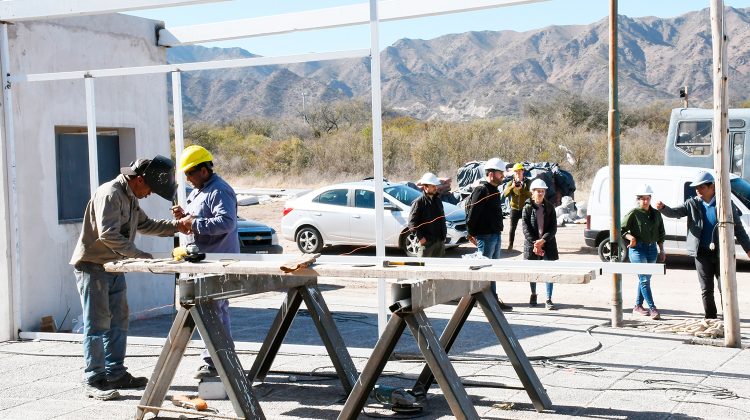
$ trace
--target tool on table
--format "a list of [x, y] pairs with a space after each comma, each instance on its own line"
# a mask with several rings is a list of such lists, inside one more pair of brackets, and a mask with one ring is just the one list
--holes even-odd
[[392, 261], [384, 260], [383, 263], [383, 267], [398, 266], [425, 266], [425, 262], [400, 261]]
[[478, 270], [482, 268], [490, 267], [493, 265], [491, 264], [486, 264], [482, 265], [475, 265], [469, 266], [469, 269], [472, 270]]
[[183, 395], [176, 395], [172, 397], [172, 404], [179, 407], [191, 409], [199, 411], [203, 411], [208, 409], [208, 405], [206, 401], [201, 398], [193, 396]]
[[199, 248], [196, 245], [192, 244], [185, 247], [178, 247], [174, 248], [173, 253], [173, 257], [175, 261], [182, 261], [182, 260], [195, 263], [203, 260], [206, 258], [206, 254], [200, 252]]
[[289, 273], [305, 268], [310, 267], [316, 260], [321, 254], [306, 254], [294, 260], [288, 262], [281, 265], [280, 268], [284, 273]]

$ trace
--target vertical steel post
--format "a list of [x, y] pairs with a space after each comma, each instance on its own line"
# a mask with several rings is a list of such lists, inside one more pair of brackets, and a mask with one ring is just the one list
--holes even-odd
[[96, 121], [95, 102], [95, 97], [94, 78], [87, 74], [84, 78], [86, 97], [86, 111], [87, 125], [88, 147], [89, 158], [90, 182], [90, 194], [93, 195], [99, 185], [98, 155]]
[[[610, 27], [609, 38], [610, 42], [609, 49], [609, 79], [610, 89], [608, 121], [608, 135], [609, 149], [608, 156], [610, 175], [611, 207], [612, 221], [610, 231], [611, 262], [619, 261], [620, 257], [620, 177], [619, 113], [618, 104], [617, 56], [618, 38], [617, 28], [618, 14], [618, 0], [610, 0], [610, 10], [609, 23]], [[611, 325], [616, 328], [622, 325], [622, 279], [621, 274], [613, 274], [612, 281], [611, 311]]]
[[727, 74], [727, 38], [725, 34], [724, 13], [724, 0], [711, 0], [711, 20], [713, 52], [713, 64], [714, 120], [712, 136], [714, 145], [714, 167], [718, 176], [715, 183], [719, 247], [719, 258], [725, 333], [725, 346], [739, 348], [741, 343], [736, 274], [736, 259], [734, 241], [734, 226], [729, 179], [728, 121]]
[[21, 298], [21, 269], [20, 264], [21, 244], [19, 230], [19, 222], [17, 180], [13, 109], [13, 97], [10, 83], [8, 79], [10, 75], [8, 24], [4, 22], [0, 27], [0, 68], [3, 96], [4, 130], [1, 134], [5, 141], [5, 149], [7, 170], [4, 178], [8, 180], [8, 208], [9, 216], [7, 225], [9, 233], [8, 248], [8, 257], [4, 260], [8, 263], [9, 283], [11, 287], [8, 294], [12, 297], [11, 308], [10, 337], [15, 339], [22, 325]]
[[[182, 106], [181, 79], [181, 71], [175, 71], [171, 73], [172, 77], [173, 110], [174, 128], [175, 137], [174, 142], [176, 160], [179, 162], [179, 157], [184, 147], [183, 107]], [[183, 172], [177, 168], [176, 175], [178, 186], [177, 195], [179, 204], [184, 206], [186, 201], [186, 180]], [[187, 235], [180, 233], [179, 236], [181, 246], [185, 246], [187, 242]]]
[[[370, 0], [370, 27], [371, 47], [370, 51], [371, 61], [371, 102], [373, 154], [375, 199], [375, 225], [376, 257], [385, 257], [385, 250], [383, 233], [384, 217], [383, 194], [382, 130], [381, 95], [381, 74], [379, 50], [379, 28], [377, 0]], [[380, 278], [378, 282], [378, 333], [379, 337], [384, 332], [387, 320], [386, 315], [386, 296], [385, 279]]]

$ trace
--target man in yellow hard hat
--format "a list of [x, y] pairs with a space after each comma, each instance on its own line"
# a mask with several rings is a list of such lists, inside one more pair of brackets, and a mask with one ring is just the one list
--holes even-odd
[[[237, 200], [235, 192], [229, 184], [213, 171], [213, 156], [209, 151], [199, 145], [191, 145], [184, 149], [180, 155], [179, 170], [183, 172], [193, 188], [186, 200], [185, 210], [178, 206], [173, 208], [173, 213], [181, 227], [190, 232], [188, 243], [196, 245], [201, 252], [212, 253], [240, 253], [240, 246], [237, 227]], [[222, 299], [214, 301], [221, 320], [226, 330], [227, 336], [231, 341], [231, 331], [228, 300]], [[217, 376], [217, 371], [208, 352], [204, 349], [202, 356], [205, 364], [199, 368], [195, 375], [196, 379]]]
[[516, 163], [512, 168], [514, 174], [512, 179], [506, 183], [503, 195], [509, 199], [510, 209], [510, 216], [511, 224], [509, 236], [508, 250], [512, 250], [514, 245], [514, 239], [517, 226], [522, 214], [522, 210], [527, 200], [531, 199], [531, 193], [529, 185], [529, 181], [525, 176], [525, 170], [522, 163]]

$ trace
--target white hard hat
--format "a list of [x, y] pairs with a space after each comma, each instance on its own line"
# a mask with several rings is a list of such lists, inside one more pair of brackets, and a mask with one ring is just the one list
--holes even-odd
[[498, 158], [492, 158], [485, 162], [484, 166], [484, 170], [505, 171], [506, 167], [506, 164], [502, 159]]
[[649, 196], [653, 195], [653, 190], [651, 186], [647, 184], [642, 184], [636, 191], [636, 196], [644, 196], [648, 195]]
[[536, 179], [534, 180], [533, 180], [530, 186], [530, 190], [539, 189], [548, 189], [548, 187], [546, 183], [541, 179]]
[[430, 172], [426, 172], [420, 179], [417, 183], [419, 185], [430, 185], [439, 186], [440, 182], [436, 175]]

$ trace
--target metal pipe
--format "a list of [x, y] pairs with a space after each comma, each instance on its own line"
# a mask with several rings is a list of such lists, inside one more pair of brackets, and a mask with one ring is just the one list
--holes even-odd
[[11, 337], [16, 338], [23, 324], [21, 308], [22, 298], [21, 267], [21, 248], [18, 205], [16, 159], [13, 112], [13, 97], [9, 80], [10, 74], [8, 25], [3, 22], [0, 33], [0, 62], [2, 77], [4, 123], [4, 135], [7, 147], [7, 176], [10, 182], [9, 190], [10, 234], [9, 248], [11, 282], [12, 310], [13, 318], [11, 322]]
[[[175, 155], [177, 161], [184, 147], [184, 137], [183, 114], [181, 86], [181, 71], [175, 71], [171, 73], [172, 77], [173, 111], [175, 140], [174, 138]], [[179, 205], [185, 205], [186, 199], [186, 181], [184, 173], [178, 169], [176, 175], [178, 185], [177, 196]], [[185, 246], [187, 242], [187, 236], [181, 232], [179, 235], [180, 246]]]
[[[619, 261], [620, 251], [620, 211], [619, 207], [620, 199], [620, 167], [619, 120], [617, 66], [617, 50], [618, 42], [617, 21], [618, 4], [617, 0], [610, 0], [609, 33], [609, 79], [610, 89], [608, 121], [608, 136], [609, 150], [608, 154], [610, 175], [611, 207], [612, 220], [610, 229], [611, 261]], [[615, 273], [612, 277], [611, 314], [611, 326], [620, 327], [622, 323], [622, 279], [620, 274]]]
[[85, 76], [84, 80], [86, 96], [86, 108], [87, 130], [88, 143], [89, 165], [89, 171], [90, 193], [92, 197], [99, 185], [98, 156], [96, 120], [95, 101], [95, 95], [94, 78], [90, 76]]
[[[373, 154], [374, 172], [375, 206], [375, 230], [376, 256], [385, 257], [385, 250], [383, 233], [384, 217], [383, 194], [382, 135], [381, 98], [381, 74], [379, 48], [379, 29], [377, 0], [370, 0], [370, 37], [371, 45], [370, 49], [371, 67], [371, 101]], [[379, 279], [378, 284], [378, 336], [383, 335], [387, 321], [386, 312], [386, 296], [385, 279]]]

